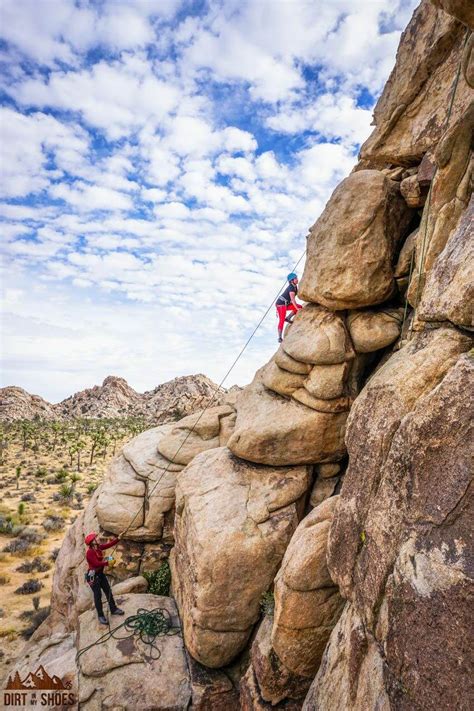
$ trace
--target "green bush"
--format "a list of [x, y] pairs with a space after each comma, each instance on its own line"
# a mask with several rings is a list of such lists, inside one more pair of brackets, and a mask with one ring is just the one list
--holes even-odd
[[168, 560], [165, 560], [156, 571], [144, 571], [143, 574], [148, 583], [148, 592], [152, 594], [163, 596], [169, 596], [169, 592], [171, 583], [171, 572]]
[[261, 598], [260, 603], [261, 610], [264, 615], [273, 616], [274, 612], [275, 603], [274, 594], [273, 592], [268, 591], [263, 594]]
[[98, 485], [95, 483], [89, 483], [87, 487], [87, 492], [89, 495], [93, 494], [95, 490], [96, 490]]
[[63, 469], [61, 469], [55, 473], [55, 478], [56, 482], [61, 482], [65, 481], [68, 477], [69, 476], [68, 472]]

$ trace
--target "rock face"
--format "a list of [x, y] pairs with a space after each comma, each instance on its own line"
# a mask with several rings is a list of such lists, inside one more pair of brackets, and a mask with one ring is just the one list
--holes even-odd
[[[473, 406], [469, 391], [474, 369], [472, 357], [467, 354], [457, 358], [445, 352], [446, 362], [440, 363], [425, 386], [423, 396], [412, 400], [410, 409], [400, 410], [401, 401], [394, 403], [390, 423], [382, 422], [382, 407], [374, 412], [373, 395], [391, 398], [389, 390], [397, 392], [387, 379], [381, 387], [371, 383], [363, 394], [349, 429], [349, 452], [352, 457], [340, 498], [340, 503], [330, 535], [329, 566], [332, 575], [350, 602], [334, 633], [312, 692], [313, 708], [330, 708], [328, 694], [331, 688], [331, 703], [339, 708], [376, 708], [374, 699], [385, 698], [383, 708], [470, 708], [471, 693], [466, 642], [469, 636], [472, 584], [466, 551], [470, 537], [469, 487], [472, 479], [472, 423]], [[370, 466], [362, 455], [360, 439], [355, 452], [356, 429], [374, 429], [380, 445], [368, 444], [375, 458]], [[363, 669], [379, 669], [378, 677], [372, 679], [370, 706], [367, 700], [367, 681]], [[354, 484], [365, 465], [369, 467], [360, 486]], [[329, 676], [337, 666], [339, 670], [331, 682]], [[354, 665], [340, 662], [354, 657]], [[361, 689], [356, 682], [362, 675]]]
[[[92, 711], [103, 709], [132, 708], [152, 708], [158, 711], [187, 708], [192, 694], [178, 615], [173, 601], [166, 597], [136, 594], [124, 596], [118, 600], [126, 615], [135, 615], [138, 609], [147, 610], [164, 609], [175, 633], [156, 637], [154, 648], [140, 641], [138, 635], [117, 632], [117, 637], [111, 637], [108, 641], [85, 652], [79, 657], [79, 708]], [[100, 633], [93, 611], [82, 613], [79, 621], [78, 648], [83, 649], [95, 641]]]
[[[424, 154], [439, 141], [446, 128], [446, 113], [450, 102], [454, 79], [462, 56], [466, 27], [453, 17], [436, 7], [428, 0], [422, 0], [407, 28], [402, 35], [395, 66], [376, 105], [374, 112], [375, 130], [361, 148], [360, 157], [372, 165], [379, 164], [413, 165], [420, 162]], [[462, 75], [457, 91], [449, 125], [453, 125], [465, 111], [471, 100], [469, 86]]]
[[347, 412], [337, 414], [320, 412], [296, 402], [279, 396], [265, 388], [262, 382], [262, 374], [259, 370], [252, 384], [243, 391], [237, 403], [237, 416], [234, 433], [229, 439], [228, 447], [235, 455], [253, 462], [277, 466], [337, 460], [345, 454], [344, 435]]
[[20, 387], [13, 386], [9, 386], [0, 389], [0, 420], [29, 420], [37, 418], [48, 419], [55, 419], [55, 413], [54, 406], [49, 403], [38, 395], [32, 395]]
[[403, 237], [411, 219], [411, 212], [400, 194], [399, 185], [377, 170], [361, 170], [351, 174], [337, 187], [320, 218], [311, 229], [307, 245], [307, 259], [299, 291], [303, 299], [321, 304], [329, 309], [339, 310], [363, 307], [383, 302], [391, 296], [394, 290], [393, 259], [399, 241]]
[[275, 579], [275, 613], [271, 639], [273, 648], [277, 656], [292, 673], [300, 676], [312, 678], [318, 669], [322, 655], [330, 634], [339, 617], [343, 605], [343, 601], [329, 574], [326, 561], [327, 539], [335, 507], [339, 497], [335, 496], [328, 499], [315, 508], [299, 525], [287, 549], [280, 569]]
[[260, 597], [270, 587], [287, 545], [298, 523], [298, 505], [309, 486], [309, 473], [306, 467], [276, 468], [260, 466], [236, 459], [226, 447], [199, 454], [180, 474], [176, 491], [175, 546], [171, 558], [174, 590], [183, 622], [186, 645], [192, 656], [207, 667], [218, 667], [227, 664], [243, 649], [258, 617]]
[[450, 321], [459, 326], [470, 329], [474, 327], [473, 313], [474, 291], [474, 246], [472, 238], [474, 231], [474, 199], [471, 195], [470, 205], [463, 213], [457, 227], [451, 234], [446, 245], [434, 263], [432, 269], [428, 274], [419, 305], [419, 317], [425, 321]]

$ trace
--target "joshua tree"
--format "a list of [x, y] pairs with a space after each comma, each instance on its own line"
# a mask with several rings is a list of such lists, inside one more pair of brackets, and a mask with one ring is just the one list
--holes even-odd
[[16, 482], [16, 487], [17, 491], [19, 489], [19, 485], [21, 474], [21, 467], [19, 464], [16, 468], [15, 472]]

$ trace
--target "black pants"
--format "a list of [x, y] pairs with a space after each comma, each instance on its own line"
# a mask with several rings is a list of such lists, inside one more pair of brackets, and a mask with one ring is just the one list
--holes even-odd
[[111, 612], [114, 612], [117, 608], [108, 580], [104, 572], [96, 572], [94, 582], [92, 588], [94, 596], [94, 601], [98, 616], [104, 616], [102, 601], [102, 589], [104, 592]]

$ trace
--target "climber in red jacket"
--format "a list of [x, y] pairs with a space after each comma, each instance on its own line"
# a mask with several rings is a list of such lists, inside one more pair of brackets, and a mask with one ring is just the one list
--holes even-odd
[[88, 563], [88, 571], [86, 575], [86, 580], [93, 592], [94, 596], [94, 601], [100, 623], [105, 625], [109, 624], [104, 614], [102, 603], [102, 590], [104, 591], [112, 615], [124, 615], [124, 611], [117, 607], [108, 581], [104, 571], [105, 566], [109, 564], [109, 560], [104, 558], [103, 551], [117, 544], [121, 536], [103, 544], [97, 543], [97, 533], [93, 532], [85, 536], [85, 542], [87, 546], [86, 558]]
[[[293, 272], [287, 275], [288, 286], [282, 294], [278, 298], [276, 302], [277, 315], [279, 320], [278, 325], [278, 341], [282, 342], [283, 327], [285, 322], [291, 323], [293, 316], [303, 307], [295, 301], [298, 290], [297, 286], [298, 282], [297, 274]], [[293, 314], [287, 317], [286, 318], [286, 313], [289, 309]]]

